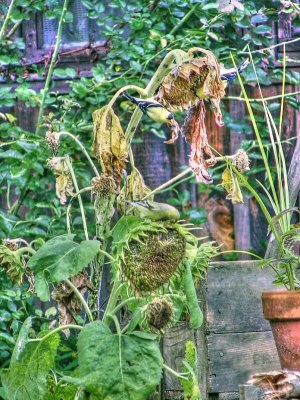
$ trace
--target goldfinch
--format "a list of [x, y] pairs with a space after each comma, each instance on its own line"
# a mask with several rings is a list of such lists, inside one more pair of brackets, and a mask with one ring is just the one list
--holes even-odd
[[158, 102], [152, 98], [146, 99], [142, 99], [136, 98], [128, 94], [129, 93], [124, 92], [122, 96], [134, 104], [139, 107], [142, 112], [154, 121], [160, 123], [166, 123], [170, 126], [174, 125], [174, 115], [171, 113]]
[[224, 88], [226, 88], [237, 76], [237, 71], [239, 72], [240, 74], [249, 64], [249, 59], [247, 59], [237, 66], [237, 70], [235, 68], [227, 69], [226, 69], [221, 65], [220, 75], [221, 73], [221, 79], [223, 82]]
[[139, 216], [143, 218], [147, 218], [154, 221], [161, 220], [169, 220], [176, 221], [180, 219], [180, 214], [178, 210], [174, 207], [168, 204], [151, 201], [131, 201], [125, 200], [125, 202], [131, 205], [134, 209], [134, 214]]

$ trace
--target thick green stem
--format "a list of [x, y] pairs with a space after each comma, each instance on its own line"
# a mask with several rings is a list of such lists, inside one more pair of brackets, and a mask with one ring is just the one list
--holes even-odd
[[78, 200], [81, 212], [82, 219], [84, 231], [86, 239], [87, 240], [89, 240], [89, 238], [86, 220], [85, 213], [81, 196], [79, 193], [79, 188], [77, 182], [76, 176], [75, 174], [71, 163], [69, 157], [67, 157], [66, 160], [67, 165], [71, 175], [74, 187], [76, 191], [77, 197], [78, 195]]
[[109, 299], [103, 318], [103, 321], [107, 323], [108, 321], [108, 315], [112, 313], [116, 306], [118, 300], [119, 294], [119, 292], [121, 285], [122, 284], [120, 279], [116, 277], [113, 286]]
[[6, 29], [7, 29], [8, 25], [10, 21], [11, 15], [13, 11], [16, 1], [17, 0], [12, 0], [11, 2], [7, 13], [3, 24], [0, 31], [0, 41], [4, 38]]
[[58, 27], [57, 36], [54, 51], [51, 60], [46, 80], [45, 85], [43, 91], [41, 103], [39, 111], [36, 129], [36, 135], [40, 134], [40, 131], [46, 100], [48, 94], [53, 73], [54, 69], [56, 63], [61, 42], [63, 25], [64, 21], [65, 15], [67, 11], [68, 0], [64, 0], [64, 3], [59, 22]]
[[21, 256], [22, 255], [26, 253], [29, 253], [33, 255], [37, 252], [36, 251], [30, 247], [26, 247], [28, 246], [24, 247], [19, 248], [21, 249], [16, 250], [16, 254]]
[[80, 292], [72, 282], [68, 279], [64, 280], [73, 291], [77, 297], [84, 308], [88, 317], [89, 321], [92, 322], [93, 320], [92, 314], [84, 298]]
[[114, 315], [123, 308], [123, 307], [131, 302], [136, 301], [136, 297], [130, 297], [126, 299], [119, 304], [112, 310], [110, 314], [113, 315]]

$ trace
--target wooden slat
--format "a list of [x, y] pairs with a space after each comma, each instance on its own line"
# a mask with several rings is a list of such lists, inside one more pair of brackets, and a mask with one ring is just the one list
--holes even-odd
[[[184, 358], [185, 350], [185, 345], [186, 341], [190, 340], [194, 341], [194, 331], [188, 327], [187, 323], [180, 323], [171, 329], [167, 331], [164, 336], [163, 343], [163, 354], [164, 362], [169, 366], [175, 370], [180, 372], [182, 366], [182, 362]], [[164, 392], [181, 391], [181, 386], [178, 380], [173, 376], [168, 373], [164, 373]]]
[[271, 332], [250, 332], [244, 333], [212, 334], [208, 336], [208, 347], [210, 360], [209, 365], [210, 371], [209, 392], [215, 393], [226, 392], [238, 392], [238, 385], [246, 382], [249, 378], [251, 374], [280, 368], [276, 349]]
[[237, 332], [257, 332], [270, 330], [270, 326], [268, 322], [264, 320], [262, 312], [261, 297], [261, 292], [272, 288], [273, 273], [269, 268], [262, 269], [258, 267], [256, 261], [238, 261], [234, 262], [223, 262], [213, 263], [214, 267], [210, 269], [207, 278], [207, 317], [208, 331], [216, 333]]

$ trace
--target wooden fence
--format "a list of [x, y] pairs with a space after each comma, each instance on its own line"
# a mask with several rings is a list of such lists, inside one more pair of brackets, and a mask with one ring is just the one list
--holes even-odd
[[[186, 323], [181, 323], [166, 333], [163, 343], [163, 351], [166, 363], [173, 368], [180, 371], [186, 340], [192, 340], [196, 342], [198, 350], [198, 360], [203, 399], [216, 400], [232, 400], [238, 398], [238, 387], [247, 381], [251, 374], [257, 372], [270, 371], [279, 367], [279, 362], [269, 322], [264, 319], [262, 314], [261, 295], [262, 291], [273, 289], [272, 284], [273, 275], [270, 269], [260, 269], [255, 261], [237, 261], [235, 262], [220, 262], [214, 263], [207, 276], [206, 282], [199, 287], [199, 297], [205, 316], [205, 322], [202, 328], [196, 331], [191, 330]], [[164, 398], [170, 400], [182, 398], [180, 383], [166, 372], [164, 379]]]

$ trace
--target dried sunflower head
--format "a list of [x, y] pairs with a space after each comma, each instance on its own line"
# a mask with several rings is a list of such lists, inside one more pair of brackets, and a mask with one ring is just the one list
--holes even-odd
[[234, 156], [233, 155], [232, 163], [239, 171], [240, 172], [242, 173], [246, 171], [250, 170], [250, 161], [248, 156], [245, 150], [241, 149], [240, 148]]
[[92, 194], [99, 196], [101, 198], [109, 196], [116, 194], [116, 184], [112, 176], [111, 176], [103, 174], [102, 175], [92, 178], [91, 184], [92, 186]]
[[[220, 70], [220, 66], [212, 52], [202, 49], [191, 49], [189, 53], [192, 58], [188, 61], [184, 62], [179, 66], [173, 69], [164, 79], [159, 88], [156, 99], [167, 108], [171, 110], [177, 110], [188, 109], [197, 104], [199, 99], [210, 99], [216, 115], [216, 121], [218, 125], [222, 125], [222, 116], [219, 104], [221, 98], [225, 95], [224, 86], [221, 79]], [[196, 51], [205, 53], [204, 57], [193, 58], [192, 55]]]
[[150, 329], [152, 329], [160, 331], [166, 328], [172, 321], [174, 312], [173, 308], [173, 304], [166, 298], [161, 296], [154, 299], [147, 305], [146, 312], [146, 320], [148, 325]]
[[60, 132], [54, 132], [50, 129], [49, 129], [45, 136], [45, 140], [48, 147], [55, 153], [56, 153], [59, 146], [59, 142], [61, 134]]

